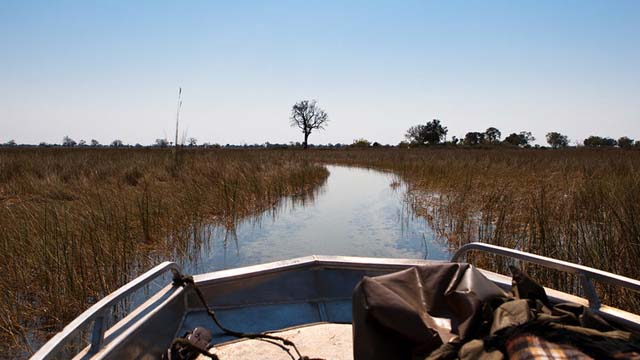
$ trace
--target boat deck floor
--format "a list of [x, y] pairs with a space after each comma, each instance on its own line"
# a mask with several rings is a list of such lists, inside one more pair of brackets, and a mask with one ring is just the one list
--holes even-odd
[[[279, 336], [294, 342], [302, 354], [311, 358], [346, 360], [353, 360], [352, 335], [352, 326], [348, 324], [318, 323], [276, 332], [270, 332], [270, 334]], [[222, 360], [229, 359], [242, 359], [281, 360], [298, 359], [292, 348], [289, 354], [281, 348], [266, 341], [258, 340], [239, 340], [218, 345], [210, 350]], [[197, 359], [209, 359], [202, 355]]]
[[[236, 331], [251, 333], [271, 331], [277, 331], [307, 324], [320, 323], [351, 323], [351, 299], [335, 299], [328, 301], [313, 301], [278, 304], [268, 304], [226, 308], [214, 308], [218, 318], [224, 326]], [[198, 326], [204, 327], [211, 330], [213, 334], [212, 345], [223, 343], [236, 339], [223, 333], [215, 325], [204, 310], [188, 312], [177, 335], [182, 335]]]

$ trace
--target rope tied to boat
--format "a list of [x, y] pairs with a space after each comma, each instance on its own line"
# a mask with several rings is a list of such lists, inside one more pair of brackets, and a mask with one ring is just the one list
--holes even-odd
[[[195, 283], [192, 276], [188, 275], [183, 275], [173, 279], [173, 286], [186, 287], [188, 286], [194, 290], [206, 312], [216, 325], [224, 334], [238, 338], [253, 339], [263, 340], [279, 347], [291, 355], [290, 350], [284, 346], [289, 346], [293, 348], [298, 357], [298, 360], [325, 360], [320, 358], [312, 358], [302, 355], [295, 343], [292, 341], [282, 337], [263, 333], [248, 333], [232, 330], [222, 325], [214, 311], [209, 307], [201, 290]], [[196, 350], [209, 357], [215, 360], [220, 360], [217, 356], [208, 352], [202, 353], [202, 349], [198, 348]], [[276, 343], [280, 341], [283, 345]]]
[[192, 343], [188, 340], [183, 338], [176, 338], [172, 341], [171, 348], [172, 349], [177, 345], [187, 348], [207, 357], [213, 360], [220, 360], [218, 356], [215, 354], [210, 353], [207, 349], [204, 349]]

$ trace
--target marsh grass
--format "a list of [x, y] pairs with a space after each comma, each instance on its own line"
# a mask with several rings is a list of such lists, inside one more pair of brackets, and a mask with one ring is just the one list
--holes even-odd
[[[426, 218], [440, 240], [454, 249], [468, 242], [479, 241], [522, 250], [573, 262], [638, 279], [640, 275], [640, 151], [612, 149], [608, 150], [578, 149], [557, 150], [485, 149], [445, 148], [424, 149], [377, 149], [317, 152], [318, 160], [394, 171], [410, 184], [409, 201], [417, 213]], [[552, 288], [579, 294], [579, 278], [524, 263], [530, 274]], [[598, 293], [605, 303], [640, 313], [640, 294], [596, 283]], [[473, 260], [481, 266], [508, 274], [508, 263], [505, 259], [475, 255]]]
[[94, 302], [160, 261], [191, 256], [195, 245], [203, 243], [203, 229], [212, 224], [232, 228], [238, 220], [271, 207], [284, 196], [307, 193], [325, 181], [328, 175], [326, 168], [309, 163], [302, 154], [283, 151], [188, 150], [180, 152], [177, 158], [167, 149], [4, 149], [0, 151], [0, 252], [4, 258], [0, 265], [0, 351], [8, 355], [11, 348], [28, 349], [29, 344], [39, 344]]
[[[194, 150], [180, 152], [176, 159], [168, 149], [5, 149], [0, 152], [0, 248], [3, 258], [0, 269], [0, 333], [4, 354], [9, 347], [25, 348], [36, 328], [45, 339], [95, 301], [163, 259], [193, 256], [193, 247], [204, 246], [212, 228], [225, 229], [225, 241], [234, 242], [234, 225], [240, 220], [274, 207], [283, 196], [308, 194], [326, 180], [327, 170], [315, 164], [324, 163], [358, 166], [393, 172], [408, 184], [408, 203], [418, 215], [425, 217], [440, 241], [455, 249], [470, 241], [482, 241], [561, 259], [640, 279], [640, 151], [575, 149], [559, 150], [532, 150], [436, 148], [424, 149], [374, 149], [329, 150]], [[524, 263], [528, 272], [547, 286], [579, 294], [578, 278]], [[596, 283], [602, 302], [640, 313], [639, 294]], [[473, 254], [473, 263], [507, 274], [508, 260]]]

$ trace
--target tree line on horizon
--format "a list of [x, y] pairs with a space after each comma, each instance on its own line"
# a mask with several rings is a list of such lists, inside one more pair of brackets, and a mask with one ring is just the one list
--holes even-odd
[[[401, 148], [440, 145], [467, 146], [467, 147], [504, 145], [522, 148], [541, 147], [532, 143], [537, 139], [528, 131], [522, 131], [518, 133], [511, 133], [503, 139], [501, 131], [494, 127], [489, 127], [483, 132], [472, 131], [467, 133], [461, 138], [454, 136], [447, 141], [448, 128], [443, 125], [439, 119], [434, 119], [424, 124], [420, 124], [410, 127], [405, 134], [406, 141], [402, 141], [396, 146]], [[329, 117], [325, 110], [319, 107], [316, 100], [302, 100], [297, 102], [292, 106], [290, 118], [290, 126], [299, 128], [303, 135], [303, 142], [291, 142], [287, 144], [272, 144], [266, 141], [264, 144], [242, 145], [226, 144], [224, 147], [240, 148], [255, 147], [277, 148], [300, 147], [306, 149], [310, 147], [332, 148], [353, 147], [365, 148], [370, 147], [393, 147], [389, 145], [385, 145], [362, 138], [355, 139], [352, 144], [339, 144], [316, 145], [308, 144], [308, 138], [314, 130], [324, 130], [329, 121]], [[115, 139], [108, 145], [103, 145], [95, 139], [91, 139], [88, 144], [84, 139], [77, 142], [68, 136], [64, 136], [61, 145], [42, 142], [37, 146], [44, 147], [54, 146], [71, 147], [110, 147], [114, 148], [131, 147], [153, 147], [164, 148], [178, 146], [214, 148], [219, 148], [224, 146], [217, 144], [204, 143], [198, 146], [196, 137], [183, 138], [182, 144], [174, 143], [164, 139], [156, 139], [154, 144], [148, 145], [137, 144], [133, 145], [124, 144], [120, 139]], [[635, 140], [627, 136], [623, 136], [617, 139], [592, 135], [582, 140], [582, 145], [586, 147], [617, 147], [625, 149], [634, 148], [640, 148], [640, 140]], [[556, 149], [569, 147], [569, 136], [556, 132], [548, 132], [545, 137], [550, 147]], [[5, 147], [20, 146], [34, 146], [29, 144], [18, 145], [13, 139], [1, 145]]]
[[[507, 145], [517, 147], [528, 148], [532, 147], [535, 138], [530, 131], [522, 131], [518, 133], [512, 133], [503, 139], [501, 131], [494, 127], [489, 127], [483, 132], [467, 132], [463, 138], [458, 138], [454, 136], [449, 140], [445, 139], [449, 129], [442, 125], [440, 119], [434, 119], [424, 125], [421, 124], [410, 127], [405, 135], [407, 142], [404, 143], [405, 146], [416, 145], [420, 146], [427, 145], [447, 144], [469, 146], [492, 145]], [[583, 140], [582, 145], [586, 147], [601, 147], [640, 148], [640, 141], [636, 141], [629, 137], [623, 136], [616, 140], [611, 138], [591, 135]], [[568, 136], [557, 132], [548, 132], [545, 137], [549, 146], [555, 149], [569, 147], [569, 140]]]
[[[178, 145], [189, 148], [301, 148], [376, 148], [380, 147], [389, 148], [397, 147], [401, 148], [439, 146], [474, 147], [483, 147], [505, 146], [521, 148], [546, 148], [531, 144], [535, 139], [530, 132], [523, 131], [519, 133], [512, 133], [504, 139], [500, 139], [500, 130], [490, 127], [484, 132], [470, 132], [460, 139], [454, 136], [449, 140], [442, 138], [437, 141], [424, 141], [424, 134], [415, 137], [416, 130], [412, 128], [406, 135], [407, 141], [402, 141], [396, 145], [383, 144], [363, 138], [354, 139], [351, 144], [334, 143], [322, 144], [307, 144], [291, 141], [287, 143], [237, 144], [197, 143], [197, 139], [192, 138], [185, 144]], [[137, 144], [133, 145], [123, 143], [119, 138], [108, 144], [102, 144], [95, 139], [88, 142], [81, 140], [77, 142], [66, 135], [60, 144], [53, 144], [42, 142], [38, 145], [26, 144], [19, 144], [12, 140], [0, 145], [0, 147], [52, 147], [75, 148], [169, 148], [174, 146], [173, 142], [169, 142], [165, 139], [156, 139], [155, 143], [148, 145]], [[582, 146], [592, 148], [605, 148], [640, 149], [640, 142], [625, 136], [621, 137], [617, 140], [608, 137], [590, 136], [583, 140]], [[557, 132], [550, 132], [545, 136], [550, 148], [558, 149], [571, 147], [567, 136]]]

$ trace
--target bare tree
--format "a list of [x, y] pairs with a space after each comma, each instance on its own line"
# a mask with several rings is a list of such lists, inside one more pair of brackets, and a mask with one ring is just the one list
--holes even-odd
[[298, 127], [304, 135], [304, 141], [303, 146], [306, 150], [308, 146], [308, 137], [314, 129], [324, 129], [329, 120], [326, 112], [317, 106], [316, 100], [302, 100], [293, 105], [291, 113], [290, 122], [291, 127]]

